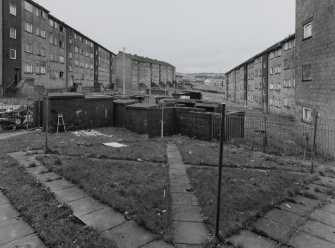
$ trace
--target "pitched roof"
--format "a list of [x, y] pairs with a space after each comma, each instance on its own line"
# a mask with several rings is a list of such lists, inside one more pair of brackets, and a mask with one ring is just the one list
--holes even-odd
[[[152, 59], [147, 57], [139, 56], [135, 54], [135, 55], [127, 53], [124, 53], [132, 59], [137, 61], [146, 63], [157, 64], [164, 66], [167, 66], [175, 68], [176, 67], [166, 62], [157, 60], [156, 59]], [[119, 55], [121, 52], [121, 54], [124, 52], [120, 51], [119, 50]]]
[[253, 61], [257, 58], [263, 55], [279, 48], [286, 42], [295, 38], [295, 34], [291, 34], [293, 35], [290, 35], [286, 38], [277, 43], [266, 49], [260, 53], [259, 53], [246, 61], [235, 67], [226, 73], [226, 75], [232, 72], [233, 71], [238, 69], [244, 65], [249, 63]]

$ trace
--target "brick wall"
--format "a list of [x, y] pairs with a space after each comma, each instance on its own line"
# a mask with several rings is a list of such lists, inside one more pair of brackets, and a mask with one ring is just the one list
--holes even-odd
[[[335, 10], [335, 4], [333, 0], [297, 0], [296, 23], [296, 80], [296, 99], [298, 106], [316, 109], [322, 114], [333, 116], [335, 115], [335, 75], [334, 71], [335, 65], [335, 24], [334, 20]], [[303, 26], [308, 19], [312, 20], [312, 37], [307, 39], [303, 40]], [[303, 81], [302, 76], [302, 67], [305, 65], [311, 65], [311, 81]]]
[[125, 100], [119, 99], [121, 100], [115, 100], [114, 103], [114, 126], [119, 127], [125, 127], [126, 119], [125, 120], [126, 114], [125, 106], [130, 105], [137, 103], [137, 100]]
[[91, 97], [85, 98], [84, 95], [78, 94], [52, 94], [49, 98], [49, 109], [50, 111], [49, 120], [50, 131], [56, 131], [57, 124], [58, 118], [58, 114], [63, 114], [64, 120], [66, 124], [66, 128], [70, 130], [79, 130], [83, 129], [104, 127], [113, 125], [113, 97], [99, 97]]
[[[162, 109], [148, 109], [147, 116], [147, 132], [149, 136], [150, 137], [154, 137], [161, 136], [161, 127], [162, 113]], [[170, 136], [175, 134], [175, 109], [173, 108], [165, 108], [164, 111], [164, 136]]]

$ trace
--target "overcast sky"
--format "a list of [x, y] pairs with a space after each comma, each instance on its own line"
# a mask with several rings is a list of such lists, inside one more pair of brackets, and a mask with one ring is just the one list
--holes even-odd
[[38, 2], [45, 7], [54, 15], [112, 51], [116, 53], [124, 47], [131, 53], [166, 61], [176, 66], [178, 72], [225, 72], [252, 56], [293, 33], [295, 29], [295, 0], [93, 0], [39, 0]]

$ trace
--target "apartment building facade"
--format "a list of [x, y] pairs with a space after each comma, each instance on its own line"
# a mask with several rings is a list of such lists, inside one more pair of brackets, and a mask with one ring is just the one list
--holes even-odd
[[144, 92], [150, 88], [156, 88], [160, 87], [163, 88], [167, 87], [168, 88], [173, 87], [176, 79], [176, 68], [172, 65], [168, 63], [145, 57], [119, 52], [114, 61], [115, 67], [115, 72], [116, 84], [118, 88], [122, 88], [123, 80], [123, 68], [125, 65], [125, 75], [126, 89], [130, 91]]
[[297, 49], [295, 58], [296, 70], [296, 83], [297, 89], [296, 98], [297, 104], [302, 109], [301, 118], [309, 123], [312, 119], [314, 110], [318, 111], [321, 117], [335, 117], [335, 20], [335, 4], [333, 0], [297, 0], [296, 23], [296, 39]]
[[261, 110], [267, 113], [272, 113], [288, 115], [295, 115], [297, 110], [295, 102], [295, 69], [294, 65], [295, 45], [295, 35], [292, 35], [251, 58], [233, 69], [226, 74], [227, 78], [227, 100], [237, 104], [247, 106]]
[[50, 92], [59, 92], [72, 91], [80, 88], [86, 91], [100, 90], [102, 88], [112, 88], [115, 81], [112, 76], [113, 62], [114, 54], [99, 44], [68, 25], [62, 22], [55, 17], [51, 15], [49, 11], [35, 2], [30, 0], [1, 0], [2, 16], [0, 19], [2, 23], [1, 52], [1, 63], [2, 67], [0, 81], [0, 95], [9, 96], [13, 96], [20, 88], [28, 85], [27, 89], [33, 92], [22, 92], [29, 95], [38, 91], [46, 89]]

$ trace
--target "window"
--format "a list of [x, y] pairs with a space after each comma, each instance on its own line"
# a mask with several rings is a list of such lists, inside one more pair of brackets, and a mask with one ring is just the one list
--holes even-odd
[[73, 55], [71, 51], [69, 54], [69, 58], [72, 59], [73, 57]]
[[16, 29], [10, 28], [10, 38], [12, 39], [16, 39]]
[[60, 71], [62, 72], [59, 72], [59, 77], [60, 79], [64, 79], [64, 72]]
[[32, 55], [33, 51], [33, 46], [30, 44], [26, 43], [25, 46], [25, 52], [27, 53], [31, 53]]
[[25, 31], [31, 33], [33, 33], [33, 28], [32, 24], [28, 23], [25, 23]]
[[51, 79], [57, 79], [57, 75], [58, 73], [54, 70], [50, 70], [49, 77]]
[[40, 48], [42, 49], [38, 50], [37, 55], [44, 57], [46, 56], [46, 49], [44, 48]]
[[10, 4], [9, 9], [9, 11], [11, 15], [16, 16], [17, 14], [17, 10], [16, 5], [12, 4]]
[[50, 40], [50, 44], [53, 44], [54, 42], [53, 35], [51, 33], [49, 39]]
[[291, 68], [291, 64], [289, 59], [285, 59], [284, 62], [284, 70], [290, 69]]
[[49, 19], [49, 26], [52, 27], [54, 26], [54, 21], [51, 19]]
[[16, 60], [14, 59], [16, 59], [16, 50], [14, 49], [10, 49], [10, 51], [9, 55], [10, 59]]
[[41, 65], [37, 65], [36, 68], [36, 73], [41, 75], [45, 75], [46, 73], [46, 67]]
[[303, 26], [303, 39], [306, 39], [312, 36], [312, 22], [310, 22], [306, 24]]
[[73, 42], [72, 38], [69, 38], [69, 44], [72, 44]]
[[79, 53], [79, 48], [77, 47], [75, 47], [75, 53]]
[[32, 74], [33, 72], [33, 68], [32, 64], [25, 64], [24, 71], [26, 73]]
[[54, 41], [54, 45], [57, 46], [58, 46], [59, 42], [57, 38], [55, 38]]
[[24, 6], [25, 10], [31, 13], [33, 13], [33, 8], [32, 4], [29, 3], [25, 1]]
[[36, 9], [36, 16], [40, 17], [41, 18], [46, 19], [46, 13], [42, 10]]
[[40, 36], [45, 39], [46, 37], [46, 31], [42, 30], [40, 32]]
[[59, 28], [60, 32], [64, 32], [64, 27], [61, 25], [59, 25]]
[[64, 46], [65, 46], [63, 41], [60, 40], [59, 42], [59, 46], [60, 48], [64, 48]]
[[303, 115], [302, 117], [304, 122], [308, 122], [311, 123], [313, 119], [312, 114], [313, 116], [313, 111], [312, 109], [303, 107]]
[[65, 60], [63, 56], [59, 56], [59, 62], [63, 64], [65, 63]]
[[311, 81], [312, 79], [311, 68], [311, 64], [307, 64], [309, 65], [304, 65], [302, 68], [302, 80], [305, 81]]
[[69, 66], [69, 71], [72, 72], [73, 70], [72, 66], [70, 64]]

